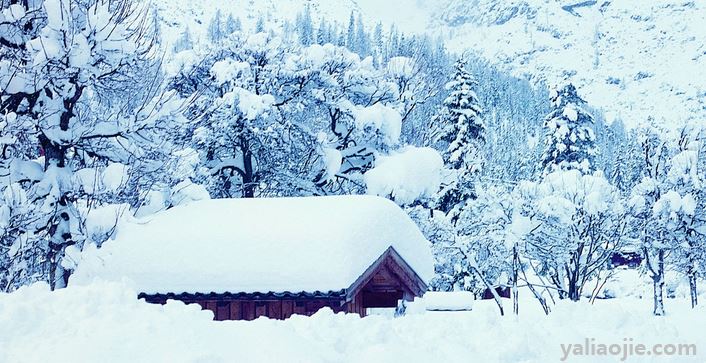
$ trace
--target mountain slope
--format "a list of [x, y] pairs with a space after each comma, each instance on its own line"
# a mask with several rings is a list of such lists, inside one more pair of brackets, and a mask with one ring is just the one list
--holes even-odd
[[706, 7], [702, 1], [674, 0], [629, 1], [587, 0], [390, 0], [382, 2], [373, 0], [234, 0], [226, 1], [154, 0], [168, 30], [163, 32], [169, 44], [186, 25], [198, 37], [203, 37], [210, 20], [217, 9], [240, 18], [246, 27], [252, 27], [261, 15], [270, 26], [281, 26], [285, 18], [293, 20], [306, 4], [311, 4], [314, 21], [323, 17], [347, 25], [351, 11], [362, 14], [366, 24], [371, 27], [380, 20], [388, 27], [394, 22], [403, 32], [442, 35], [450, 50], [460, 53], [468, 51], [475, 52], [517, 74], [552, 84], [570, 80], [589, 103], [605, 111], [608, 121], [620, 119], [628, 126], [654, 125], [672, 129], [689, 122], [702, 122], [706, 117], [706, 34], [706, 28], [702, 24], [706, 14]]
[[609, 120], [619, 118], [632, 127], [649, 124], [674, 128], [688, 121], [702, 121], [706, 115], [706, 47], [703, 42], [706, 37], [706, 29], [703, 25], [706, 12], [703, 2], [691, 1], [655, 0], [642, 2], [622, 1], [593, 1], [512, 0], [501, 2], [490, 0], [452, 0], [434, 14], [435, 30], [444, 33], [451, 49], [459, 52], [472, 50], [521, 74], [525, 74], [555, 83], [566, 79], [574, 82], [589, 102], [605, 110]]

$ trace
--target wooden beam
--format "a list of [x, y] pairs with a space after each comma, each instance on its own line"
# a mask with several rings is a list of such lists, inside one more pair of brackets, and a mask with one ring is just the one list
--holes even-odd
[[426, 284], [396, 251], [393, 247], [389, 247], [374, 263], [370, 265], [362, 275], [347, 289], [346, 299], [349, 301], [355, 296], [359, 294], [363, 289], [372, 279], [378, 270], [383, 266], [387, 267], [398, 276], [399, 280], [405, 284], [407, 289], [416, 296], [421, 296], [428, 288]]

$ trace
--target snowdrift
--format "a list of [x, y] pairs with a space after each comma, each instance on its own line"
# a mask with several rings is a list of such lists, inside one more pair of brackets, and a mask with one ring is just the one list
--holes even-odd
[[[52, 293], [43, 283], [25, 287], [11, 294], [0, 294], [0, 362], [260, 362], [540, 362], [559, 361], [562, 352], [560, 344], [581, 343], [587, 338], [596, 338], [597, 342], [620, 343], [627, 337], [646, 344], [663, 343], [692, 343], [703, 349], [706, 343], [701, 327], [706, 326], [706, 315], [703, 307], [693, 312], [681, 301], [668, 300], [669, 316], [660, 318], [650, 316], [650, 300], [601, 300], [592, 306], [585, 303], [562, 303], [546, 318], [532, 300], [520, 304], [521, 316], [500, 318], [492, 302], [479, 301], [471, 312], [435, 312], [395, 318], [376, 316], [361, 318], [354, 315], [334, 314], [329, 310], [323, 310], [311, 317], [296, 316], [284, 321], [261, 318], [250, 322], [238, 321], [214, 322], [209, 311], [201, 311], [200, 306], [171, 301], [164, 306], [144, 303], [135, 298], [136, 292], [122, 283], [99, 282], [86, 286], [75, 286]], [[683, 357], [632, 357], [632, 361], [653, 362], [700, 361]], [[571, 359], [578, 361], [619, 361], [611, 356], [602, 359]]]

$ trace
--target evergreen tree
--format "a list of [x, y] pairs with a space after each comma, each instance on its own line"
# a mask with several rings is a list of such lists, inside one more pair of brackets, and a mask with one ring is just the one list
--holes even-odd
[[229, 14], [225, 24], [225, 34], [229, 35], [232, 34], [237, 31], [241, 31], [242, 29], [242, 25], [240, 19], [241, 18], [234, 18], [232, 14]]
[[391, 58], [395, 56], [399, 55], [399, 34], [395, 25], [393, 24], [390, 29], [389, 34], [388, 47], [385, 53], [384, 60], [386, 62]]
[[303, 45], [308, 46], [314, 43], [314, 33], [310, 7], [308, 3], [305, 7], [303, 14], [299, 14], [297, 24], [298, 30], [300, 43]]
[[397, 43], [397, 47], [392, 49], [394, 55], [405, 56], [407, 55], [406, 50], [406, 45], [407, 43], [406, 38], [404, 33], [400, 33], [399, 38]]
[[338, 35], [336, 45], [344, 47], [346, 46], [346, 35], [345, 31], [342, 30]]
[[585, 110], [582, 106], [586, 104], [584, 100], [579, 97], [576, 89], [571, 83], [559, 90], [552, 90], [550, 97], [552, 109], [545, 119], [545, 149], [542, 159], [542, 165], [545, 175], [558, 169], [562, 170], [577, 169], [586, 175], [595, 171], [594, 158], [596, 154], [595, 135], [593, 128], [594, 120], [592, 115]]
[[177, 53], [185, 50], [189, 50], [193, 49], [193, 42], [191, 37], [190, 28], [186, 27], [179, 38], [175, 41], [174, 46], [174, 52]]
[[365, 30], [361, 14], [357, 17], [357, 22], [356, 29], [357, 27], [356, 36], [356, 49], [350, 48], [356, 52], [362, 57], [367, 57], [370, 53], [370, 41], [368, 35]]
[[208, 39], [215, 43], [222, 41], [224, 34], [222, 23], [222, 15], [220, 10], [221, 9], [217, 10], [208, 27]]
[[383, 31], [381, 22], [378, 22], [374, 30], [373, 41], [374, 41], [374, 45], [378, 50], [382, 50], [384, 47]]
[[386, 63], [384, 47], [384, 38], [382, 26], [382, 22], [378, 22], [374, 30], [373, 36], [372, 43], [373, 52], [375, 53], [376, 57], [374, 57], [375, 61], [379, 57], [383, 59]]
[[152, 32], [151, 37], [157, 44], [161, 44], [162, 38], [161, 23], [160, 18], [157, 7], [154, 5], [152, 5], [151, 10], [151, 20]]
[[319, 24], [319, 28], [317, 29], [316, 38], [316, 43], [320, 45], [327, 44], [325, 43], [330, 43], [331, 41], [329, 37], [330, 30], [328, 29], [329, 25], [328, 24], [323, 17], [320, 21]]
[[260, 16], [257, 21], [255, 28], [255, 32], [258, 33], [265, 32], [264, 19], [262, 16]]
[[455, 169], [461, 168], [468, 162], [474, 160], [468, 160], [468, 156], [474, 155], [478, 144], [484, 140], [484, 124], [480, 116], [482, 111], [480, 107], [478, 98], [474, 90], [477, 84], [473, 76], [466, 68], [464, 61], [458, 60], [455, 66], [455, 73], [453, 79], [447, 83], [446, 88], [450, 92], [444, 102], [436, 121], [440, 128], [440, 132], [436, 139], [449, 144], [444, 154], [448, 163]]
[[348, 26], [346, 36], [346, 44], [345, 44], [350, 50], [354, 51], [357, 49], [356, 44], [356, 39], [355, 24], [356, 20], [353, 12], [351, 12]]
[[439, 208], [445, 212], [450, 213], [451, 220], [455, 222], [458, 215], [468, 199], [472, 199], [474, 195], [471, 180], [480, 170], [482, 163], [480, 148], [485, 138], [485, 126], [481, 118], [481, 109], [478, 98], [474, 90], [477, 84], [474, 78], [467, 69], [464, 60], [458, 60], [455, 66], [455, 73], [452, 80], [446, 84], [446, 88], [450, 93], [444, 101], [443, 106], [434, 121], [438, 130], [435, 141], [447, 145], [443, 154], [448, 167], [454, 171], [456, 175], [455, 181], [442, 190], [439, 202]]

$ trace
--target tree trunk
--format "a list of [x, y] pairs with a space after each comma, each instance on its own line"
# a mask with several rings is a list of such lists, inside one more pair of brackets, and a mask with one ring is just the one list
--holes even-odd
[[577, 281], [572, 277], [569, 281], [568, 288], [569, 288], [568, 295], [569, 299], [572, 301], [576, 302], [580, 300], [580, 291], [578, 287]]
[[243, 190], [243, 198], [254, 198], [256, 184], [254, 178], [252, 155], [249, 151], [246, 151], [244, 155], [244, 165]]
[[664, 250], [660, 249], [657, 255], [657, 267], [652, 276], [653, 281], [654, 297], [654, 309], [653, 313], [657, 316], [661, 316], [665, 315], [663, 294], [664, 288]]
[[486, 287], [491, 293], [499, 309], [501, 317], [502, 316], [504, 316], [504, 310], [501, 299], [494, 287], [489, 284], [487, 280], [483, 277], [479, 269], [474, 266], [472, 266], [472, 270], [476, 273], [479, 279], [483, 282]]
[[256, 185], [253, 166], [253, 155], [249, 148], [249, 142], [244, 134], [240, 138], [240, 148], [243, 155], [243, 168], [244, 168], [242, 176], [243, 198], [254, 198], [255, 191]]
[[[46, 256], [46, 260], [48, 265], [48, 281], [51, 289], [65, 287], [67, 276], [59, 264], [61, 256], [68, 245], [72, 244], [72, 236], [70, 232], [70, 203], [64, 190], [59, 190], [59, 194], [53, 214], [49, 218], [47, 226], [48, 234], [48, 248]], [[66, 160], [65, 161], [66, 148], [51, 141], [44, 135], [40, 133], [39, 140], [42, 148], [44, 152], [45, 162], [44, 168], [45, 172], [53, 167], [64, 168]]]
[[513, 265], [512, 290], [513, 308], [513, 312], [515, 315], [519, 315], [519, 301], [518, 297], [519, 297], [518, 289], [517, 284], [518, 286], [518, 275], [519, 263], [520, 263], [519, 259], [519, 255], [516, 246], [513, 246]]
[[539, 302], [545, 313], [547, 315], [549, 314], [550, 310], [545, 299], [539, 294], [529, 280], [523, 266], [521, 265], [520, 264], [521, 271], [528, 288]]
[[690, 269], [688, 278], [689, 278], [690, 291], [691, 303], [692, 308], [696, 307], [698, 303], [697, 284], [697, 279], [694, 269]]

